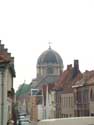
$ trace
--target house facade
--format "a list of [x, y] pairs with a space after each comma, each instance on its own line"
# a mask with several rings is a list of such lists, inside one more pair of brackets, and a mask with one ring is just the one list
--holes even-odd
[[79, 69], [79, 64], [78, 60], [74, 60], [74, 64], [73, 68], [72, 65], [68, 65], [66, 70], [64, 71], [60, 77], [59, 81], [55, 84], [56, 98], [56, 118], [61, 118], [70, 117], [74, 117], [74, 95], [72, 86], [75, 82], [81, 78], [81, 73]]
[[82, 79], [76, 82], [75, 85], [73, 85], [75, 100], [75, 116], [94, 116], [94, 71], [87, 71], [83, 73], [83, 75]]
[[14, 62], [14, 58], [10, 56], [12, 55], [9, 52], [8, 54], [8, 50], [4, 47], [4, 44], [1, 44], [1, 40], [0, 43], [0, 123], [1, 125], [5, 125], [9, 122], [14, 121], [15, 124], [15, 120], [13, 112], [13, 107], [15, 94], [13, 86], [13, 77], [15, 77]]

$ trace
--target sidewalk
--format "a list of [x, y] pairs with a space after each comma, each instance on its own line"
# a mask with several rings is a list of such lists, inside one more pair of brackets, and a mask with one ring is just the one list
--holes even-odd
[[31, 125], [37, 125], [38, 122], [31, 121]]

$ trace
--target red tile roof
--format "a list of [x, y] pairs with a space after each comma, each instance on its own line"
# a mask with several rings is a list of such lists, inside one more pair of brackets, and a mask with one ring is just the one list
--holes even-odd
[[65, 93], [69, 93], [73, 92], [72, 85], [77, 81], [81, 79], [82, 75], [80, 71], [79, 70], [77, 74], [73, 79], [73, 68], [68, 68], [70, 69], [65, 70], [60, 77], [59, 80], [55, 85], [54, 89], [59, 90], [60, 89], [64, 90], [61, 92]]
[[76, 83], [72, 86], [74, 87], [78, 87], [86, 85], [94, 84], [94, 70], [90, 71], [85, 71], [83, 74], [82, 80], [81, 78], [79, 81], [75, 82]]

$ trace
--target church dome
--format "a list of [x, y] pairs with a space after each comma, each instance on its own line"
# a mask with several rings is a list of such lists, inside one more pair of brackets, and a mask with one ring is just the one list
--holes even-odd
[[41, 65], [50, 64], [57, 64], [61, 67], [63, 67], [63, 63], [62, 59], [58, 53], [49, 47], [49, 49], [43, 52], [39, 57], [37, 62], [37, 66]]

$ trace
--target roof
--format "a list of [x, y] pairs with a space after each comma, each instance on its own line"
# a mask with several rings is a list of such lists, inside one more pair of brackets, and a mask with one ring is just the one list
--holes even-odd
[[55, 85], [54, 89], [57, 90], [61, 90], [62, 89], [63, 90], [62, 93], [69, 93], [73, 92], [72, 85], [77, 81], [80, 79], [81, 79], [82, 75], [80, 71], [78, 69], [78, 72], [75, 76], [74, 78], [74, 68], [71, 67], [71, 68], [64, 71], [60, 77], [59, 80]]
[[72, 87], [75, 88], [83, 86], [85, 86], [89, 85], [94, 84], [94, 70], [90, 71], [85, 71], [83, 74], [82, 78], [76, 82], [75, 83]]
[[48, 63], [55, 64], [60, 64], [58, 65], [63, 66], [63, 62], [61, 56], [55, 51], [50, 48], [49, 49], [43, 52], [39, 57], [37, 62], [37, 66], [39, 65], [50, 64]]
[[52, 84], [56, 82], [57, 82], [57, 81], [59, 77], [60, 76], [54, 75], [48, 75], [44, 77], [43, 77], [40, 79], [35, 79], [33, 80], [33, 84], [30, 86], [33, 88], [39, 88], [41, 86], [48, 84]]
[[16, 93], [16, 96], [21, 96], [27, 93], [31, 90], [31, 84], [26, 84], [24, 83], [21, 85], [20, 86]]
[[45, 85], [48, 84], [52, 84], [56, 82], [57, 82], [58, 78], [58, 76], [54, 75], [49, 75], [47, 76], [43, 79], [40, 81], [39, 86]]
[[14, 57], [11, 56], [11, 53], [9, 53], [7, 48], [4, 47], [4, 44], [1, 44], [1, 39], [0, 41], [0, 65], [5, 64], [9, 64], [9, 67], [13, 77], [15, 77], [16, 76], [14, 66]]

